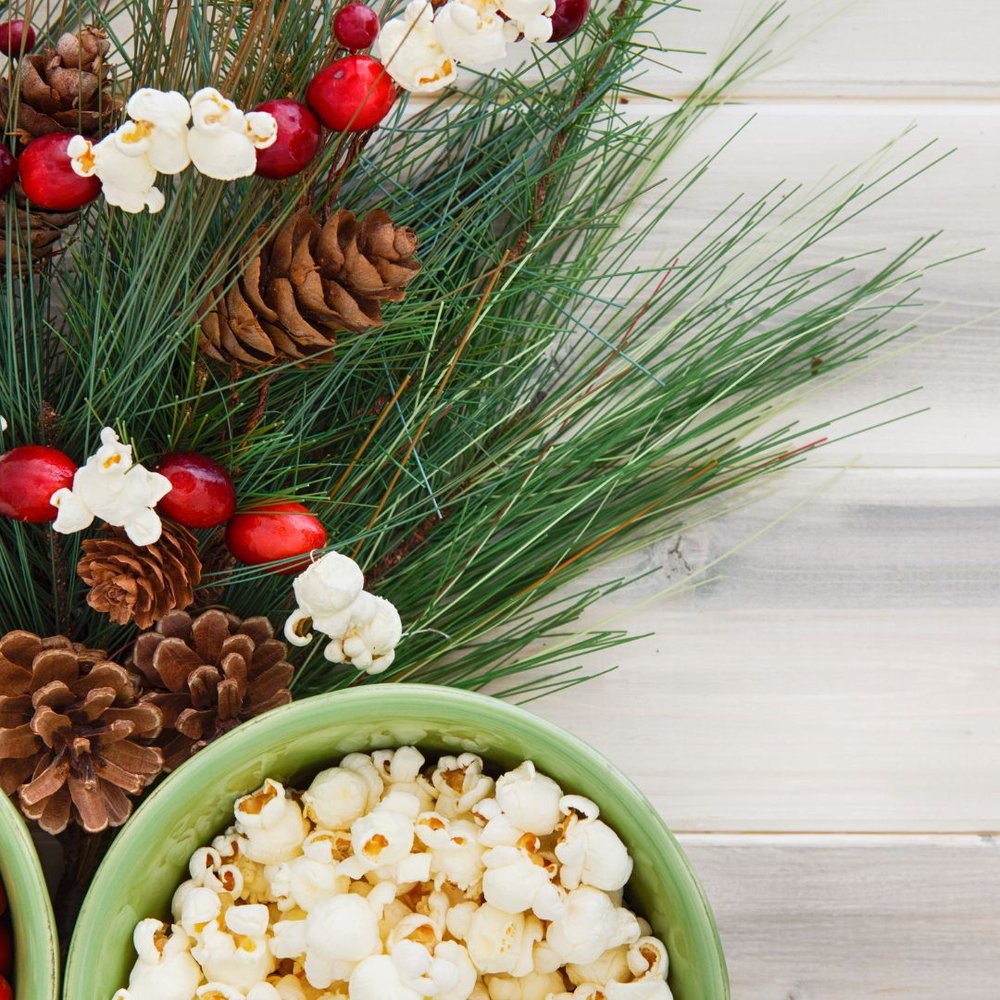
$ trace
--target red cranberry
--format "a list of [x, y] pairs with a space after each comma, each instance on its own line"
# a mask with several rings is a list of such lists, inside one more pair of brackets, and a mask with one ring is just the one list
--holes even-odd
[[228, 521], [236, 510], [236, 491], [229, 473], [222, 465], [198, 453], [181, 452], [167, 455], [160, 462], [156, 470], [171, 482], [172, 488], [158, 503], [158, 508], [163, 514], [184, 525], [196, 528], [210, 528]]
[[15, 448], [0, 457], [0, 514], [20, 521], [39, 523], [54, 520], [58, 512], [50, 503], [51, 496], [60, 488], [71, 488], [77, 465], [63, 452], [45, 446], [29, 445]]
[[296, 174], [303, 170], [315, 156], [320, 142], [321, 128], [316, 116], [304, 105], [291, 99], [275, 99], [263, 103], [253, 110], [270, 113], [277, 120], [277, 140], [269, 147], [257, 150], [256, 174], [272, 179], [282, 179]]
[[380, 30], [379, 17], [372, 8], [362, 3], [349, 3], [338, 11], [334, 18], [333, 28], [336, 39], [345, 48], [352, 50], [367, 49], [373, 44]]
[[17, 161], [6, 145], [0, 144], [0, 197], [6, 194], [14, 184], [17, 178]]
[[67, 150], [72, 136], [65, 134], [48, 134], [34, 139], [21, 154], [18, 160], [18, 169], [22, 187], [27, 198], [39, 208], [57, 211], [70, 211], [81, 207], [94, 199], [101, 193], [101, 182], [95, 177], [82, 177], [74, 172]]
[[6, 981], [6, 977], [10, 977], [14, 970], [14, 953], [12, 935], [9, 919], [0, 924], [0, 1000], [4, 999], [3, 985]]
[[335, 131], [362, 131], [375, 127], [388, 113], [396, 99], [396, 88], [384, 67], [378, 60], [366, 55], [351, 55], [334, 61], [315, 76], [307, 88], [306, 98], [309, 105], [327, 127]]
[[[314, 550], [323, 548], [327, 542], [327, 533], [321, 522], [301, 504], [287, 500], [261, 504], [235, 515], [229, 522], [226, 532], [226, 544], [233, 556], [242, 563], [253, 565], [287, 560], [296, 556], [306, 556]], [[298, 560], [292, 564], [272, 567], [273, 572], [292, 574], [300, 572], [308, 565], [308, 560]]]
[[549, 42], [560, 42], [574, 35], [580, 28], [589, 14], [591, 4], [590, 0], [556, 0], [556, 10], [552, 17], [553, 29]]
[[19, 18], [0, 23], [0, 53], [13, 57], [17, 57], [23, 52], [27, 53], [35, 46], [36, 34], [33, 28]]

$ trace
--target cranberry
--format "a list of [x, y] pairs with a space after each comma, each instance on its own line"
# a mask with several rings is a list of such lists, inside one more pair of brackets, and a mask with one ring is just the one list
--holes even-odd
[[184, 525], [197, 528], [213, 527], [228, 521], [236, 510], [236, 491], [229, 473], [222, 465], [200, 454], [191, 452], [180, 452], [164, 456], [156, 470], [171, 482], [173, 488], [158, 502], [158, 508], [163, 514]]
[[71, 488], [77, 466], [66, 454], [53, 448], [35, 445], [16, 447], [0, 457], [0, 514], [20, 521], [39, 523], [54, 520], [58, 512], [50, 503], [51, 496], [60, 488]]
[[33, 28], [19, 18], [0, 23], [0, 53], [12, 57], [17, 57], [23, 52], [28, 52], [35, 46], [36, 34]]
[[[321, 522], [301, 504], [288, 501], [271, 501], [253, 507], [234, 516], [229, 522], [226, 532], [226, 544], [233, 556], [242, 563], [253, 565], [287, 560], [296, 556], [305, 556], [314, 550], [324, 548], [329, 537]], [[272, 572], [291, 574], [301, 572], [309, 561], [298, 560], [293, 564], [273, 567]]]
[[67, 150], [72, 136], [67, 134], [47, 134], [34, 139], [21, 154], [18, 161], [18, 169], [22, 187], [27, 198], [39, 208], [57, 211], [70, 211], [81, 207], [94, 199], [101, 193], [101, 182], [95, 177], [82, 177], [74, 172]]
[[17, 178], [17, 161], [6, 145], [0, 144], [0, 197], [6, 194], [14, 184]]
[[2, 984], [7, 981], [2, 977], [8, 977], [12, 975], [14, 967], [14, 954], [12, 933], [9, 920], [4, 920], [0, 925], [0, 1000], [3, 1000]]
[[380, 30], [378, 15], [372, 8], [364, 4], [354, 2], [342, 7], [334, 17], [333, 28], [336, 39], [345, 48], [352, 50], [367, 49], [373, 44]]
[[269, 147], [257, 150], [257, 175], [273, 179], [282, 179], [296, 174], [303, 170], [315, 156], [320, 143], [321, 127], [315, 115], [304, 105], [291, 99], [275, 99], [263, 103], [253, 110], [270, 113], [277, 120], [277, 140]]
[[315, 76], [307, 88], [306, 98], [309, 105], [327, 127], [335, 131], [362, 131], [375, 127], [388, 113], [396, 99], [396, 88], [384, 67], [378, 60], [366, 55], [351, 55], [334, 61]]
[[549, 42], [560, 42], [574, 35], [580, 28], [588, 16], [591, 4], [589, 0], [556, 0], [556, 10], [552, 17], [553, 29]]

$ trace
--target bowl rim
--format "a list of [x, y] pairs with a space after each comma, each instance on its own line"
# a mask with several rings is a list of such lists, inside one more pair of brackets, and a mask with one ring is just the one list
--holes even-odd
[[[3, 876], [14, 937], [16, 975], [27, 944], [37, 934], [44, 934], [47, 946], [46, 968], [40, 975], [47, 978], [49, 991], [44, 997], [32, 994], [29, 998], [23, 976], [15, 976], [15, 996], [20, 1000], [55, 1000], [59, 997], [60, 973], [58, 934], [50, 895], [37, 851], [26, 821], [15, 804], [7, 794], [0, 792], [0, 849], [3, 855]], [[15, 913], [10, 904], [11, 884], [19, 885], [18, 894], [23, 894], [34, 901], [36, 908], [21, 907]], [[34, 967], [39, 960], [39, 955], [32, 953], [31, 962]], [[21, 933], [28, 927], [32, 928], [31, 933]], [[14, 857], [8, 857], [8, 850]]]
[[334, 701], [340, 710], [349, 710], [352, 703], [387, 701], [404, 698], [418, 719], [422, 704], [437, 706], [450, 701], [456, 707], [473, 704], [504, 718], [516, 719], [520, 725], [556, 734], [572, 751], [588, 759], [611, 776], [630, 797], [647, 822], [652, 823], [664, 839], [695, 889], [702, 916], [711, 934], [720, 965], [722, 993], [719, 1000], [728, 1000], [730, 993], [728, 969], [716, 920], [705, 891], [686, 853], [659, 813], [634, 781], [605, 756], [581, 738], [544, 718], [493, 696], [448, 686], [416, 683], [393, 682], [372, 684], [305, 697], [249, 720], [204, 748], [169, 775], [145, 798], [117, 835], [94, 876], [78, 915], [65, 964], [63, 995], [66, 1000], [80, 1000], [70, 992], [75, 989], [81, 944], [77, 930], [89, 919], [103, 884], [110, 879], [119, 859], [143, 824], [136, 824], [135, 818], [156, 813], [156, 804], [165, 797], [180, 780], [197, 784], [200, 772], [213, 770], [215, 757], [236, 754], [243, 743], [253, 743], [258, 731], [290, 716], [321, 716]]

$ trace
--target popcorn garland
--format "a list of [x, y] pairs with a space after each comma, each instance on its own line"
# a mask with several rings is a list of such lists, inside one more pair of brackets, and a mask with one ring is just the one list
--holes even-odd
[[188, 101], [180, 92], [141, 88], [128, 101], [125, 108], [130, 120], [98, 143], [78, 134], [71, 140], [67, 150], [74, 172], [81, 177], [98, 177], [107, 203], [130, 213], [159, 212], [166, 204], [162, 192], [155, 186], [158, 174], [177, 175], [193, 164], [197, 171], [211, 178], [228, 181], [252, 175], [256, 169], [256, 151], [273, 145], [277, 139], [277, 121], [269, 112], [243, 112], [213, 88], [202, 88]]
[[430, 769], [414, 746], [352, 755], [317, 776], [305, 793], [290, 792], [273, 779], [235, 803], [235, 825], [190, 858], [189, 875], [173, 896], [171, 927], [153, 918], [138, 922], [133, 939], [138, 957], [126, 987], [111, 1000], [511, 1000], [670, 1000], [667, 950], [646, 923], [621, 903], [634, 864], [618, 835], [600, 819], [597, 804], [579, 795], [569, 795], [528, 761], [493, 781], [477, 755], [444, 756]]
[[454, 82], [460, 64], [478, 68], [492, 65], [507, 56], [507, 45], [523, 37], [534, 44], [549, 41], [553, 32], [552, 16], [556, 11], [556, 0], [451, 0], [436, 9], [431, 0], [411, 0], [403, 15], [387, 22], [376, 40], [373, 51], [385, 63], [387, 71], [400, 87], [415, 93], [434, 93]]
[[[92, 590], [87, 602], [123, 625], [134, 619], [144, 629], [172, 611], [182, 611], [191, 604], [202, 568], [196, 538], [182, 526], [213, 527], [228, 520], [226, 539], [230, 551], [244, 562], [257, 563], [304, 555], [325, 545], [328, 537], [322, 524], [299, 503], [267, 503], [235, 515], [236, 491], [224, 467], [196, 453], [174, 453], [161, 460], [162, 474], [134, 461], [132, 445], [123, 444], [114, 429], [106, 426], [100, 433], [101, 447], [80, 467], [60, 451], [33, 445], [0, 455], [0, 514], [37, 522], [52, 520], [53, 531], [68, 535], [88, 529], [96, 519], [123, 530], [128, 542], [120, 535], [93, 542], [99, 552], [86, 552], [77, 569], [89, 585], [93, 583], [85, 570], [99, 562], [103, 589], [129, 599], [119, 607]], [[309, 564], [292, 582], [297, 605], [285, 626], [286, 638], [298, 648], [310, 644], [313, 630], [326, 635], [325, 659], [377, 675], [390, 668], [403, 633], [399, 612], [388, 600], [364, 591], [364, 573], [355, 561], [337, 552], [329, 552]], [[155, 592], [164, 600], [140, 611], [132, 605], [139, 591]], [[165, 514], [174, 519], [167, 537], [157, 506], [176, 491], [178, 502], [163, 504]], [[299, 546], [291, 552], [267, 547], [276, 543], [284, 546], [296, 530], [289, 523], [298, 525]], [[168, 587], [172, 572], [187, 569], [178, 585]], [[170, 555], [151, 551], [165, 536]], [[132, 575], [114, 567], [131, 567]], [[171, 475], [182, 485], [175, 490]], [[7, 427], [0, 416], [0, 432]]]

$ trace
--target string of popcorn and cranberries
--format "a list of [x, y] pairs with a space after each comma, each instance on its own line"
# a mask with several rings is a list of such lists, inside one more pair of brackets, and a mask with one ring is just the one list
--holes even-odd
[[622, 900], [634, 866], [627, 849], [591, 799], [568, 793], [528, 761], [494, 779], [474, 753], [442, 757], [429, 767], [421, 751], [411, 746], [349, 755], [298, 793], [271, 779], [234, 803], [234, 825], [190, 857], [189, 876], [173, 894], [170, 925], [154, 918], [140, 920], [133, 933], [137, 959], [127, 984], [111, 1000], [618, 1000], [669, 1000], [667, 947]]
[[[126, 122], [100, 140], [59, 132], [35, 137], [16, 158], [7, 146], [0, 144], [0, 195], [6, 194], [18, 179], [29, 203], [48, 211], [74, 211], [104, 195], [106, 203], [131, 213], [162, 211], [166, 197], [156, 185], [159, 175], [176, 176], [191, 167], [210, 178], [228, 182], [255, 174], [278, 181], [304, 171], [320, 149], [323, 127], [339, 134], [372, 130], [389, 114], [401, 89], [422, 95], [437, 92], [455, 82], [461, 66], [486, 71], [506, 56], [509, 45], [525, 39], [532, 44], [563, 41], [577, 32], [589, 14], [590, 0], [449, 0], [441, 5], [428, 0], [411, 0], [401, 15], [381, 24], [375, 11], [361, 3], [349, 3], [337, 12], [332, 26], [339, 45], [350, 52], [321, 69], [308, 85], [303, 102], [290, 98], [273, 98], [245, 112], [211, 86], [188, 96], [142, 86], [125, 103]], [[36, 41], [33, 29], [21, 19], [0, 23], [0, 52], [15, 60], [31, 50]]]

